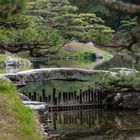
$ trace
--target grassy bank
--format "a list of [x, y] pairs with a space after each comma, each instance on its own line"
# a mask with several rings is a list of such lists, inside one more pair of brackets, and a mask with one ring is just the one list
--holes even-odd
[[0, 140], [41, 140], [40, 132], [40, 128], [38, 123], [37, 120], [37, 116], [36, 112], [28, 108], [24, 107], [21, 103], [21, 102], [17, 96], [17, 92], [15, 87], [12, 83], [5, 79], [0, 79]]

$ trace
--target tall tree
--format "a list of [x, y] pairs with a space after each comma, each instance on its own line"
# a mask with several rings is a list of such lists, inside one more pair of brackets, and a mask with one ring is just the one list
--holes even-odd
[[[70, 40], [73, 38], [78, 39], [78, 40], [83, 42], [94, 41], [102, 41], [105, 36], [106, 38], [103, 40], [107, 40], [107, 37], [109, 35], [114, 31], [110, 28], [104, 25], [104, 21], [99, 17], [95, 15], [97, 14], [91, 13], [82, 13], [78, 14], [77, 10], [79, 9], [75, 6], [72, 6], [70, 2], [67, 0], [57, 0], [59, 1], [53, 0], [39, 0], [35, 2], [34, 2], [29, 9], [29, 13], [32, 15], [37, 15], [43, 17], [44, 21], [48, 27], [55, 28], [60, 31], [64, 38]], [[101, 37], [101, 38], [99, 37], [100, 35]]]

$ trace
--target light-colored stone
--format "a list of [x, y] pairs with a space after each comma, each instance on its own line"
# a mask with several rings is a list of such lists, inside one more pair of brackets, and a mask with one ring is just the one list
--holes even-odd
[[126, 67], [122, 68], [116, 67], [118, 68], [111, 68], [110, 71], [115, 72], [116, 72], [121, 75], [125, 76], [129, 76], [129, 75], [138, 73], [138, 71], [134, 69], [124, 68]]
[[30, 66], [31, 64], [32, 63], [28, 60], [17, 57], [13, 55], [14, 56], [8, 56], [5, 61], [5, 66]]
[[8, 66], [19, 66], [19, 62], [20, 63], [18, 59], [14, 57], [10, 56], [8, 56], [5, 61], [5, 65]]
[[33, 82], [45, 80], [73, 80], [88, 81], [92, 80], [92, 81], [100, 79], [106, 75], [106, 74], [110, 74], [108, 75], [113, 76], [117, 74], [115, 72], [111, 72], [102, 70], [89, 70], [74, 68], [46, 68], [42, 69], [35, 69], [23, 71], [19, 72], [15, 74], [11, 73], [7, 74], [4, 74], [2, 75], [8, 78], [16, 83], [20, 84], [24, 84], [29, 82]]
[[23, 105], [35, 110], [40, 111], [38, 112], [45, 113], [47, 110], [48, 112], [48, 108], [46, 104], [47, 103], [33, 101], [22, 101]]

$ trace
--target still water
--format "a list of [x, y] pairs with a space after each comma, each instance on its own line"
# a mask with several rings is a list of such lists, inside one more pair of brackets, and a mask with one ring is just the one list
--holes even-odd
[[[49, 122], [48, 126], [46, 130], [48, 133], [49, 139], [62, 140], [140, 140], [140, 111], [119, 111], [95, 109], [89, 110], [84, 110], [53, 112], [49, 112], [48, 116]], [[103, 63], [100, 59], [94, 62], [86, 61], [82, 62], [70, 61], [52, 61], [48, 62], [45, 66], [41, 65], [35, 65], [35, 68], [50, 67], [72, 67], [90, 69], [96, 69], [107, 70], [114, 67], [123, 67], [140, 69], [140, 61], [139, 57], [131, 57], [117, 56], [117, 55], [109, 61]], [[55, 87], [59, 92], [71, 91], [75, 90], [79, 91], [81, 88], [86, 89], [90, 86], [92, 86], [92, 83], [87, 83], [72, 81], [44, 81], [37, 83], [31, 83], [22, 89], [22, 92], [28, 92], [32, 93], [36, 90], [40, 95], [44, 88], [47, 94], [51, 94], [51, 93]]]
[[116, 111], [112, 111], [102, 110], [92, 109], [90, 110], [71, 111], [61, 112], [57, 112], [49, 113], [49, 118], [51, 121], [51, 123], [49, 123], [49, 128], [47, 132], [48, 132], [49, 137], [56, 135], [59, 140], [140, 140], [140, 114], [137, 112], [133, 111], [133, 112], [129, 111], [125, 112], [121, 111], [122, 112]]
[[120, 67], [133, 68], [140, 69], [140, 56], [130, 56], [118, 55], [113, 56], [115, 57], [111, 57], [100, 59], [96, 59], [95, 61], [85, 60], [54, 60], [46, 61], [45, 64], [41, 64], [41, 62], [33, 62], [33, 65], [28, 67], [26, 66], [27, 67], [20, 66], [22, 67], [14, 67], [10, 66], [3, 68], [0, 69], [0, 73], [6, 73], [17, 72], [22, 70], [26, 70], [36, 68], [58, 68], [65, 67], [80, 68], [92, 70], [95, 69], [104, 70], [108, 70], [109, 68]]

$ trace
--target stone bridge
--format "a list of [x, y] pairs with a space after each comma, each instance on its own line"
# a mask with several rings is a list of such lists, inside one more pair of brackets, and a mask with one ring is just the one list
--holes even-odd
[[1, 74], [0, 76], [3, 77], [3, 76], [9, 79], [18, 85], [27, 84], [25, 83], [32, 82], [36, 82], [44, 80], [75, 80], [84, 81], [95, 80], [99, 80], [106, 74], [114, 75], [117, 73], [113, 72], [106, 71], [100, 70], [89, 70], [74, 68], [45, 68], [41, 69], [35, 69], [23, 71], [15, 73], [5, 74]]

